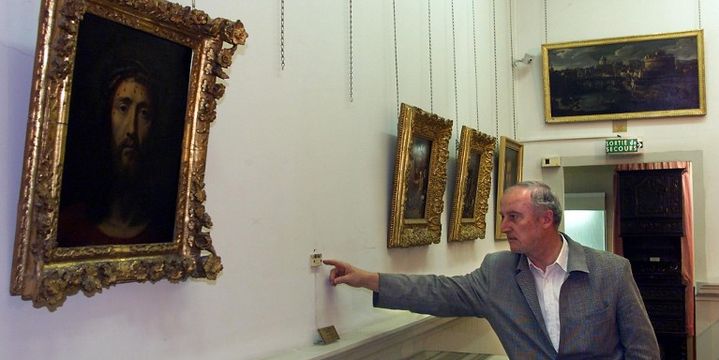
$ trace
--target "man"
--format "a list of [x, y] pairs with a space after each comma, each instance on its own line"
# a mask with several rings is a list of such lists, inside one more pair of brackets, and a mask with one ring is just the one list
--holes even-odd
[[584, 247], [558, 231], [562, 213], [560, 203], [547, 185], [537, 182], [522, 182], [507, 189], [501, 200], [501, 229], [507, 236], [511, 252], [505, 251], [487, 255], [480, 268], [467, 275], [450, 277], [433, 275], [380, 274], [356, 268], [346, 263], [330, 260], [324, 262], [335, 267], [330, 272], [330, 283], [369, 288], [374, 292], [374, 306], [407, 310], [439, 316], [474, 316], [486, 318], [493, 327], [509, 357], [513, 359], [660, 359], [658, 344], [627, 260], [613, 254]]
[[164, 235], [153, 221], [155, 215], [154, 202], [156, 190], [157, 167], [151, 162], [151, 137], [157, 102], [154, 82], [142, 66], [136, 63], [131, 63], [126, 66], [120, 67], [111, 78], [107, 86], [106, 105], [100, 107], [101, 113], [99, 117], [105, 125], [101, 127], [108, 137], [100, 137], [97, 142], [98, 154], [105, 154], [95, 162], [94, 187], [86, 190], [86, 195], [83, 201], [61, 209], [58, 231], [58, 242], [60, 246], [72, 246], [146, 243], [171, 241], [171, 234], [165, 226]]

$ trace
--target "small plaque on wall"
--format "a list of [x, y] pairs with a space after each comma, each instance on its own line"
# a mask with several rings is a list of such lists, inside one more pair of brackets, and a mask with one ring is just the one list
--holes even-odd
[[329, 344], [339, 340], [339, 336], [334, 326], [329, 326], [327, 327], [319, 328], [318, 331], [324, 345], [325, 344]]

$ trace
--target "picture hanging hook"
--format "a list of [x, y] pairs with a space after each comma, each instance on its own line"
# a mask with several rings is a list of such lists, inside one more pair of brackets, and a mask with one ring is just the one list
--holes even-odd
[[533, 63], [535, 57], [527, 53], [525, 53], [522, 59], [514, 59], [513, 62], [513, 66], [516, 67], [517, 67], [519, 63], [521, 63], [525, 65], [529, 65]]

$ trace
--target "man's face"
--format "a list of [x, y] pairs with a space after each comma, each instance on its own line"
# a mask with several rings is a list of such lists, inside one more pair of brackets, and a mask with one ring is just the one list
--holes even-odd
[[531, 191], [526, 188], [510, 188], [509, 191], [504, 193], [500, 205], [500, 213], [502, 217], [501, 226], [501, 231], [506, 234], [512, 252], [524, 254], [530, 256], [541, 250], [542, 242], [542, 236], [547, 228], [552, 227], [551, 218], [551, 211], [537, 212], [533, 207], [531, 201]]
[[116, 164], [122, 170], [133, 172], [137, 170], [138, 163], [142, 158], [142, 149], [152, 124], [152, 107], [150, 94], [146, 86], [138, 82], [133, 78], [129, 78], [122, 81], [118, 86], [113, 96], [111, 112], [113, 146]]

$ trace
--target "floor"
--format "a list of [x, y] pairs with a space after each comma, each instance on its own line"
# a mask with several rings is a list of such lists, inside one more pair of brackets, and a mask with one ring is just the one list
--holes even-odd
[[439, 351], [424, 351], [403, 360], [506, 360], [510, 359], [506, 356], [500, 355], [478, 354], [466, 353]]

